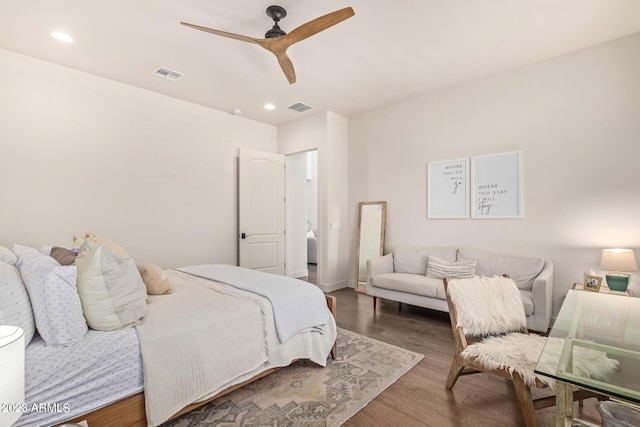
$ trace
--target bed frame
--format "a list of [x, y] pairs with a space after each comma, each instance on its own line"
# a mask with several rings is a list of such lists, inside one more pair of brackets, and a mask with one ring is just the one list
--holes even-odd
[[[86, 421], [90, 427], [147, 427], [144, 394], [145, 393], [141, 392], [89, 413], [77, 417], [65, 422], [68, 423], [77, 423], [81, 421]], [[170, 419], [174, 419], [248, 384], [257, 380], [281, 368], [271, 368], [239, 384], [230, 387], [204, 401], [192, 404], [173, 415]], [[336, 297], [325, 294], [327, 305], [335, 320], [336, 317]], [[337, 353], [336, 343], [334, 343], [330, 355], [335, 360]]]

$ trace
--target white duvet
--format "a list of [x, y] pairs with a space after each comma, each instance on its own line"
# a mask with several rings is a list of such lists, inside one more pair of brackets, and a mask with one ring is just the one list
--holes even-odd
[[281, 345], [275, 326], [272, 306], [266, 298], [220, 283], [175, 271], [169, 271], [168, 276], [174, 290], [172, 294], [149, 297], [153, 300], [147, 307], [148, 313], [144, 323], [137, 328], [143, 358], [147, 420], [149, 426], [156, 426], [164, 422], [172, 415], [192, 403], [204, 400], [220, 391], [273, 367], [286, 366], [296, 359], [309, 359], [322, 366], [326, 366], [326, 358], [336, 338], [335, 323], [331, 315], [323, 333], [311, 332], [297, 334]]
[[272, 305], [277, 332], [281, 342], [285, 342], [297, 333], [314, 329], [321, 333], [330, 316], [323, 292], [315, 285], [292, 278], [231, 265], [219, 264], [205, 264], [180, 268], [179, 271], [230, 285], [236, 288], [266, 297]]

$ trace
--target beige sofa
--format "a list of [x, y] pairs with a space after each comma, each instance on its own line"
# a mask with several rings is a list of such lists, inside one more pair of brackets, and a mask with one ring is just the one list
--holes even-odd
[[[446, 261], [453, 272], [461, 264], [470, 265], [468, 261], [476, 260], [475, 274], [481, 276], [492, 276], [507, 274], [513, 279], [520, 290], [527, 319], [527, 327], [533, 331], [547, 332], [552, 314], [553, 278], [553, 266], [551, 260], [535, 257], [525, 257], [496, 254], [480, 250], [461, 248], [433, 247], [415, 247], [403, 246], [396, 247], [392, 253], [367, 261], [367, 281], [366, 294], [373, 296], [375, 310], [377, 297], [440, 311], [448, 312], [448, 308], [442, 278], [435, 269], [436, 259]], [[428, 265], [429, 256], [437, 258], [432, 258], [433, 268]]]

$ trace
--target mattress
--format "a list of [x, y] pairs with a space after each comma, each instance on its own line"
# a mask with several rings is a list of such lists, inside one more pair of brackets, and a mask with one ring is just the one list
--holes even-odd
[[108, 332], [89, 330], [83, 340], [69, 346], [47, 346], [37, 334], [27, 347], [25, 353], [27, 370], [25, 381], [25, 410], [18, 421], [18, 426], [53, 425], [89, 412], [143, 391], [143, 377], [142, 362], [137, 333], [134, 328]]

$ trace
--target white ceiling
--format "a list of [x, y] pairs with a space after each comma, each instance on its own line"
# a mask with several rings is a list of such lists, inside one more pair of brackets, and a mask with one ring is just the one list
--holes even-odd
[[[57, 0], [0, 0], [0, 48], [6, 49], [230, 113], [237, 107], [244, 117], [275, 125], [286, 123], [317, 111], [330, 110], [346, 117], [437, 89], [459, 84], [570, 52], [640, 31], [640, 0], [278, 0]], [[288, 52], [296, 70], [297, 82], [290, 86], [273, 55], [259, 46], [198, 31], [179, 25], [182, 21], [244, 35], [261, 38], [273, 23], [265, 14], [266, 7], [273, 3], [283, 6], [289, 15], [279, 24], [287, 32], [314, 18], [347, 6], [354, 7], [355, 16], [291, 47]], [[160, 65], [187, 74], [177, 82], [158, 79], [152, 74]], [[68, 32], [76, 42], [64, 44], [51, 38], [49, 33], [56, 30]], [[301, 113], [288, 110], [287, 106], [300, 101], [312, 105], [314, 109]], [[262, 106], [269, 101], [277, 106], [274, 111], [265, 111]]]

